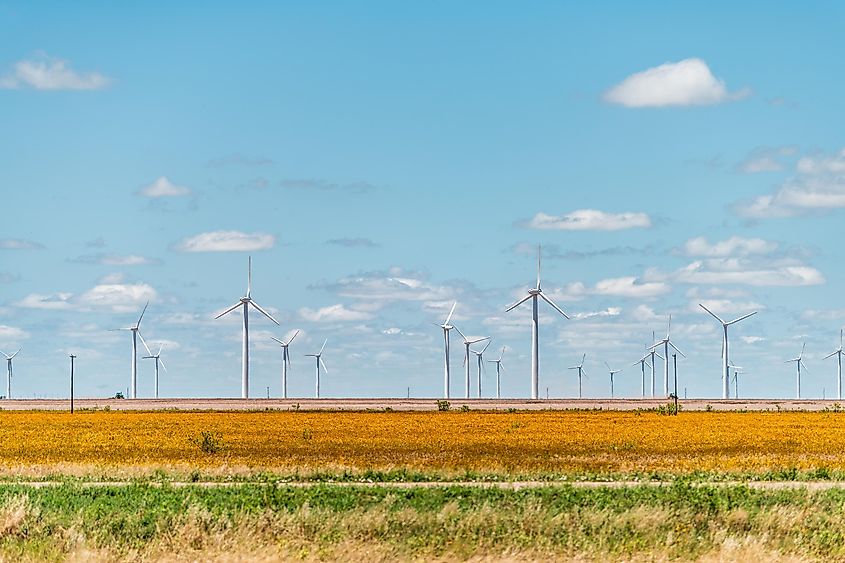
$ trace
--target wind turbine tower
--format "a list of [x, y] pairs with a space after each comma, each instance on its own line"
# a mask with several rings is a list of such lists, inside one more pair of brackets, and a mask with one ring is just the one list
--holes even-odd
[[728, 349], [729, 351], [728, 331], [728, 327], [758, 313], [755, 311], [730, 321], [725, 321], [702, 304], [698, 305], [718, 321], [722, 325], [723, 331], [722, 358], [723, 370], [722, 368], [723, 399], [729, 399], [729, 387], [730, 371]]
[[542, 293], [540, 279], [541, 249], [538, 244], [537, 279], [536, 287], [527, 289], [527, 295], [519, 301], [507, 308], [505, 312], [509, 312], [528, 300], [532, 299], [532, 354], [531, 377], [531, 398], [535, 400], [539, 399], [539, 345], [538, 340], [539, 336], [538, 307], [538, 298], [545, 301], [558, 312], [569, 320], [570, 317], [548, 297]]
[[490, 339], [490, 337], [479, 337], [471, 339], [466, 336], [456, 327], [455, 328], [463, 338], [465, 347], [465, 355], [463, 364], [465, 368], [465, 398], [470, 399], [470, 346], [475, 343]]
[[478, 352], [471, 350], [477, 357], [478, 373], [478, 398], [482, 398], [482, 380], [483, 358], [484, 353], [491, 343], [493, 339], [489, 339], [485, 345], [480, 352]]
[[802, 345], [801, 353], [795, 358], [788, 360], [783, 363], [788, 363], [795, 362], [797, 367], [796, 392], [796, 398], [799, 399], [801, 398], [801, 371], [803, 363], [804, 363], [802, 358], [805, 349], [806, 341]]
[[14, 357], [18, 355], [21, 350], [20, 346], [17, 351], [10, 355], [8, 355], [0, 350], [0, 354], [6, 357], [7, 365], [7, 387], [6, 398], [11, 400], [11, 381], [13, 373], [12, 361]]
[[731, 364], [730, 363], [729, 368], [733, 370], [733, 378], [735, 390], [735, 399], [738, 399], [738, 373], [743, 372], [744, 368]]
[[664, 396], [669, 397], [669, 348], [670, 346], [683, 357], [686, 357], [684, 353], [675, 346], [670, 337], [671, 323], [671, 314], [669, 318], [666, 337], [660, 341], [654, 344], [651, 348], [652, 350], [662, 345], [664, 349]]
[[316, 379], [315, 384], [316, 390], [316, 398], [320, 398], [320, 384], [321, 364], [327, 374], [327, 368], [322, 360], [322, 354], [327, 342], [327, 338], [317, 354], [306, 354], [306, 357], [314, 357], [316, 362]]
[[488, 360], [488, 362], [496, 364], [496, 377], [497, 395], [497, 399], [501, 399], [500, 374], [503, 368], [502, 363], [502, 358], [505, 351], [506, 346], [503, 346], [499, 358], [496, 360]]
[[[840, 345], [837, 350], [828, 355], [823, 359], [829, 358], [835, 355], [838, 357], [837, 386], [837, 397], [840, 401], [842, 398], [842, 366], [843, 344], [843, 331], [844, 330], [840, 329]], [[10, 374], [11, 372], [11, 363], [10, 366]]]
[[271, 339], [279, 343], [282, 349], [282, 394], [283, 398], [287, 398], [287, 386], [288, 370], [290, 366], [290, 361], [289, 346], [298, 334], [301, 332], [297, 329], [291, 338], [286, 342], [271, 336]]
[[142, 357], [145, 359], [155, 359], [155, 369], [154, 392], [154, 396], [157, 400], [159, 397], [159, 364], [167, 373], [167, 369], [162, 360], [160, 360], [160, 356], [163, 346], [161, 344], [157, 353]]
[[614, 375], [623, 371], [622, 369], [614, 370], [611, 368], [607, 362], [605, 362], [610, 375], [610, 386], [611, 398], [614, 398]]
[[242, 398], [245, 399], [249, 397], [249, 306], [253, 307], [278, 326], [280, 324], [274, 318], [257, 304], [251, 297], [251, 256], [248, 259], [248, 283], [246, 295], [240, 298], [239, 302], [216, 316], [216, 320], [242, 306], [243, 322], [242, 359]]
[[436, 326], [442, 327], [444, 338], [445, 357], [444, 372], [444, 398], [450, 398], [450, 336], [449, 332], [454, 326], [449, 324], [458, 301], [455, 301], [444, 323]]
[[578, 376], [579, 396], [578, 394], [579, 399], [582, 398], [582, 375], [586, 377], [586, 373], [583, 366], [585, 360], [586, 354], [583, 354], [582, 360], [578, 365], [567, 368], [573, 370], [578, 370]]
[[137, 399], [137, 340], [140, 339], [148, 354], [152, 353], [144, 340], [139, 331], [140, 324], [150, 301], [147, 301], [137, 322], [133, 325], [129, 327], [114, 329], [121, 331], [131, 331], [132, 335], [131, 373], [130, 392], [130, 399]]
[[646, 379], [645, 366], [647, 365], [651, 368], [653, 374], [653, 365], [648, 364], [648, 360], [649, 356], [654, 354], [654, 351], [646, 353], [640, 360], [631, 365], [633, 367], [639, 364], [641, 367], [642, 376], [641, 383], [641, 396], [643, 399], [646, 395]]

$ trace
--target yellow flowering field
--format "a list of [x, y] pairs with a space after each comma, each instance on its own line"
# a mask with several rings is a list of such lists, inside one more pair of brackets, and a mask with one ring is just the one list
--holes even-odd
[[[508, 413], [504, 412], [102, 412], [69, 413], [0, 411], [0, 468], [91, 466], [113, 467], [238, 468], [252, 470], [383, 470], [403, 468], [422, 471], [485, 471], [510, 474], [548, 472], [620, 472], [759, 471], [784, 468], [845, 470], [845, 414], [817, 412], [688, 412], [675, 417], [653, 413], [549, 411]], [[220, 450], [208, 454], [199, 447], [203, 431], [209, 434]]]

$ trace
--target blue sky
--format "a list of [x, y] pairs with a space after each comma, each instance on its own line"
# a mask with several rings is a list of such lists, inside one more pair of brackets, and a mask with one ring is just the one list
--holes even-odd
[[[841, 226], [845, 204], [845, 144], [838, 126], [845, 112], [840, 66], [842, 5], [818, 1], [798, 8], [717, 2], [695, 7], [666, 4], [500, 3], [206, 3], [190, 5], [89, 3], [73, 6], [0, 1], [0, 182], [4, 212], [0, 225], [0, 350], [24, 348], [15, 362], [14, 395], [65, 396], [68, 351], [79, 353], [79, 393], [98, 397], [126, 389], [129, 379], [129, 336], [108, 329], [129, 325], [150, 299], [141, 332], [150, 344], [164, 342], [163, 396], [236, 396], [240, 389], [239, 319], [211, 320], [245, 292], [247, 255], [254, 259], [253, 298], [278, 317], [281, 328], [253, 316], [252, 395], [279, 394], [280, 352], [268, 336], [303, 330], [292, 349], [291, 395], [309, 396], [313, 389], [312, 354], [327, 337], [323, 393], [334, 396], [436, 396], [442, 392], [440, 323], [457, 298], [456, 323], [467, 334], [493, 336], [491, 351], [505, 345], [503, 394], [527, 396], [530, 342], [527, 311], [503, 312], [533, 281], [535, 244], [544, 244], [543, 287], [574, 319], [554, 318], [547, 308], [541, 318], [541, 389], [555, 396], [577, 395], [577, 381], [567, 369], [587, 353], [585, 395], [608, 395], [605, 361], [626, 371], [617, 376], [617, 395], [639, 396], [639, 372], [630, 366], [673, 314], [673, 340], [689, 356], [678, 364], [681, 383], [691, 397], [720, 395], [720, 327], [696, 305], [702, 301], [731, 318], [757, 308], [761, 313], [731, 329], [732, 361], [747, 368], [739, 387], [744, 396], [794, 396], [794, 365], [783, 364], [807, 342], [806, 396], [835, 393], [835, 360], [820, 358], [836, 349], [845, 311], [837, 290], [845, 280]], [[453, 395], [462, 396], [461, 348], [453, 332]], [[140, 365], [139, 394], [151, 395], [153, 365], [147, 360]]]

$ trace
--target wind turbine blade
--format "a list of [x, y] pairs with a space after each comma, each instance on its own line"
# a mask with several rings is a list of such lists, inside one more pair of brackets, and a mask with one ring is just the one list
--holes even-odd
[[467, 337], [463, 334], [457, 326], [454, 326], [455, 330], [457, 330], [465, 342], [467, 341]]
[[501, 361], [502, 358], [506, 348], [507, 347], [503, 346], [498, 361]]
[[671, 325], [672, 315], [670, 314], [669, 316], [667, 328], [667, 335], [666, 340], [668, 340], [670, 335], [671, 329]]
[[9, 359], [12, 359], [17, 356], [20, 351], [21, 351], [22, 347], [18, 347], [20, 348], [14, 353], [13, 353]]
[[447, 325], [448, 325], [451, 319], [457, 304], [457, 301], [454, 301], [450, 311], [448, 315], [447, 316], [446, 321], [442, 324]]
[[670, 341], [668, 341], [668, 344], [679, 353], [684, 357], [686, 357], [687, 356]]
[[757, 310], [753, 312], [745, 315], [729, 322], [724, 324], [731, 325], [737, 323], [743, 320], [756, 314], [757, 314]]
[[136, 328], [140, 326], [141, 321], [149, 304], [149, 301], [147, 301], [137, 322], [135, 326], [136, 326]]
[[324, 362], [320, 356], [318, 360], [322, 366], [324, 371], [325, 371], [327, 374], [328, 370], [325, 363]]
[[168, 371], [163, 361], [159, 357], [159, 360], [158, 360], [161, 366], [164, 370], [166, 372]]
[[[234, 310], [242, 305], [242, 301], [241, 303], [240, 301], [228, 309], [214, 317], [215, 320], [220, 318], [225, 315]], [[127, 330], [125, 329], [116, 329], [119, 330]]]
[[272, 336], [269, 337], [284, 347], [285, 345], [285, 343], [281, 340]]
[[582, 356], [582, 360], [580, 364], [582, 367], [585, 360], [586, 356], [585, 352]]
[[249, 256], [248, 259], [248, 280], [247, 297], [250, 297], [251, 291], [251, 256]]
[[297, 329], [294, 334], [287, 343], [288, 346], [296, 337], [300, 332], [300, 331], [301, 330]]
[[802, 357], [805, 350], [806, 342], [803, 342], [802, 344], [802, 348], [801, 352], [798, 357], [799, 359]]
[[837, 350], [826, 356], [821, 359], [826, 359], [831, 357], [839, 353], [841, 351]]
[[321, 355], [327, 343], [327, 339], [325, 339], [323, 344], [319, 352], [320, 356]]
[[512, 305], [508, 307], [504, 312], [508, 312], [514, 309], [532, 297], [532, 296], [533, 295], [529, 294], [528, 295]]
[[537, 283], [536, 288], [540, 290], [541, 284], [541, 246], [542, 245], [538, 244], [538, 249], [537, 272]]
[[539, 297], [540, 297], [555, 309], [562, 315], [569, 320], [570, 318], [562, 309], [543, 293], [539, 293]]
[[479, 338], [472, 340], [467, 340], [466, 343], [468, 344], [472, 344], [486, 340], [490, 339], [490, 337], [481, 337], [483, 338]]
[[604, 362], [606, 366], [611, 372], [613, 371], [612, 368], [611, 369], [609, 365], [606, 361]]
[[141, 340], [141, 341], [148, 353], [152, 356], [152, 352], [151, 351], [140, 332], [141, 331], [137, 331], [138, 336]]
[[156, 355], [160, 355], [163, 349], [163, 343], [162, 345], [161, 343], [158, 351]]
[[263, 309], [254, 301], [249, 299], [248, 303], [250, 304], [256, 309], [273, 322], [278, 326], [279, 322], [277, 321]]
[[723, 324], [726, 324], [725, 321], [718, 316], [705, 306], [699, 302], [699, 306], [707, 312], [712, 316], [718, 321]]
[[488, 342], [487, 343], [482, 349], [480, 353], [481, 354], [483, 354], [492, 342], [492, 338], [488, 338]]

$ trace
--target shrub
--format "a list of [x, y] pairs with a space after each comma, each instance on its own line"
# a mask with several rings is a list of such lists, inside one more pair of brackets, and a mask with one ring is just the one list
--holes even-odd
[[446, 400], [438, 400], [436, 404], [437, 404], [437, 407], [438, 411], [443, 412], [449, 411], [451, 407], [450, 402]]
[[214, 454], [220, 452], [224, 447], [222, 435], [206, 431], [202, 431], [200, 437], [194, 437], [189, 439], [189, 441], [200, 449], [203, 453], [210, 454]]

